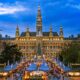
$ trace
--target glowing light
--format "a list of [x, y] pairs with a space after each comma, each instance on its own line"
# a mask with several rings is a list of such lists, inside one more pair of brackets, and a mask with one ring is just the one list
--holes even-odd
[[78, 71], [77, 73], [76, 71], [75, 76], [80, 76], [80, 73]]
[[3, 76], [7, 76], [8, 73], [4, 72], [6, 73], [3, 73]]
[[75, 74], [71, 72], [67, 73], [71, 76], [73, 76]]

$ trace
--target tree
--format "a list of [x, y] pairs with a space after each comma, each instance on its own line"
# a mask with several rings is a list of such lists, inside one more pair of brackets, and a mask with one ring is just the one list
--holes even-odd
[[40, 55], [41, 55], [41, 47], [39, 42], [38, 47], [37, 54]]
[[67, 47], [66, 47], [62, 50], [60, 55], [59, 56], [59, 60], [61, 61], [66, 65], [70, 64], [71, 63], [80, 63], [80, 43], [78, 42], [73, 42]]
[[18, 48], [17, 45], [15, 45], [5, 44], [4, 50], [2, 52], [0, 56], [0, 63], [7, 63], [8, 62], [13, 63], [17, 61], [21, 61], [20, 60], [22, 56], [22, 54]]

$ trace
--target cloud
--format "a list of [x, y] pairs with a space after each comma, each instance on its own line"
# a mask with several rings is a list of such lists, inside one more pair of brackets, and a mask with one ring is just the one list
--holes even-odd
[[0, 3], [0, 15], [11, 14], [15, 14], [16, 12], [29, 11], [31, 9], [27, 8], [26, 8], [22, 5], [17, 3], [16, 5], [16, 3], [11, 5], [12, 4], [6, 4]]
[[58, 1], [54, 1], [56, 2], [51, 2], [46, 5], [50, 6], [55, 6], [60, 4], [60, 2]]
[[68, 7], [70, 7], [80, 10], [80, 4], [71, 4], [69, 3], [65, 5]]
[[71, 5], [72, 7], [77, 9], [80, 10], [80, 4], [76, 5]]

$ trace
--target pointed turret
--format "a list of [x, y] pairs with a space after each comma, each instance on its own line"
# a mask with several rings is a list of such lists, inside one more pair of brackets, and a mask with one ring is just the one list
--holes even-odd
[[52, 37], [53, 35], [52, 28], [52, 24], [50, 27], [49, 37]]
[[62, 40], [64, 36], [63, 33], [63, 28], [61, 24], [60, 28], [60, 32], [59, 35], [61, 38]]
[[[2, 39], [2, 34], [0, 32], [0, 39]], [[1, 29], [0, 31], [2, 31]]]
[[30, 36], [29, 29], [28, 27], [26, 30], [26, 37], [29, 37]]
[[19, 37], [19, 27], [17, 25], [15, 37]]
[[36, 29], [36, 35], [38, 36], [42, 36], [42, 18], [41, 13], [40, 6], [38, 6], [38, 12], [37, 16]]

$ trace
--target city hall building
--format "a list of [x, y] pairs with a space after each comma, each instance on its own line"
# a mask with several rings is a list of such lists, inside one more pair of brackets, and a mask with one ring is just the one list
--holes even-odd
[[[19, 26], [17, 26], [15, 36], [15, 38], [1, 39], [0, 45], [2, 46], [4, 44], [1, 44], [5, 42], [8, 43], [13, 44], [17, 44], [19, 48], [25, 57], [28, 55], [33, 54], [37, 54], [39, 49], [40, 49], [39, 54], [46, 54], [46, 55], [50, 54], [54, 54], [54, 56], [57, 52], [58, 54], [64, 46], [64, 45], [68, 45], [71, 41], [69, 40], [65, 40], [64, 38], [62, 25], [61, 27], [60, 25], [59, 32], [53, 32], [52, 28], [52, 24], [49, 28], [49, 31], [47, 32], [43, 32], [42, 28], [43, 30], [42, 21], [42, 17], [40, 7], [39, 5], [38, 10], [36, 24], [36, 32], [33, 32], [29, 31], [29, 28], [26, 29], [25, 32], [23, 32], [20, 34]], [[0, 50], [2, 48], [1, 46]]]

